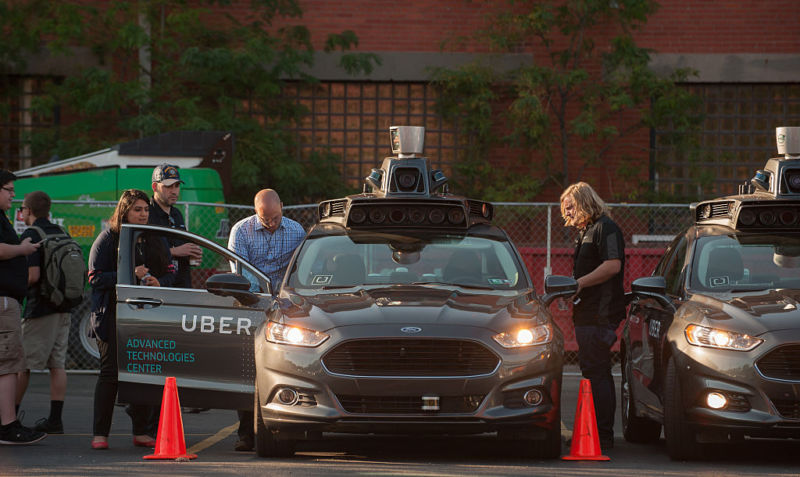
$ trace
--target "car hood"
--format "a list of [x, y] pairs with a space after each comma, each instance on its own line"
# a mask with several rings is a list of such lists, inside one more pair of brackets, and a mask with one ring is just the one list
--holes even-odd
[[395, 324], [410, 325], [443, 324], [484, 327], [498, 331], [509, 320], [530, 319], [545, 320], [541, 316], [539, 303], [530, 293], [515, 291], [470, 292], [463, 289], [453, 290], [411, 286], [397, 286], [370, 290], [362, 289], [355, 292], [329, 293], [307, 296], [283, 292], [280, 306], [283, 317], [300, 326], [307, 326], [321, 331], [340, 326], [371, 324]]
[[[800, 290], [780, 289], [741, 293], [711, 294], [696, 294], [691, 297], [690, 303], [695, 305], [709, 322], [709, 326], [717, 326], [729, 329], [733, 327], [738, 331], [753, 335], [757, 335], [770, 331], [789, 329], [800, 329]], [[736, 324], [727, 324], [730, 320], [734, 320]]]

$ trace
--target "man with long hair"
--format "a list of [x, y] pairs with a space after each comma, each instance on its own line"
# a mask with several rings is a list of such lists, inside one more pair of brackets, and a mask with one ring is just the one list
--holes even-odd
[[561, 212], [566, 226], [575, 227], [580, 233], [575, 247], [573, 276], [578, 281], [578, 290], [573, 297], [573, 318], [578, 349], [579, 366], [584, 377], [590, 379], [601, 447], [605, 450], [613, 447], [613, 426], [616, 402], [613, 378], [611, 374], [611, 348], [617, 339], [616, 328], [625, 316], [625, 305], [623, 279], [625, 258], [623, 234], [618, 225], [610, 218], [608, 207], [588, 183], [578, 182], [567, 187], [561, 195]]

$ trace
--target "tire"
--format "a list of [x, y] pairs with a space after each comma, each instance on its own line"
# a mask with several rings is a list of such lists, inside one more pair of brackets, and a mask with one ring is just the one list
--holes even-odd
[[696, 434], [686, 420], [683, 406], [681, 386], [674, 358], [670, 358], [668, 363], [664, 389], [664, 430], [667, 449], [669, 457], [673, 460], [690, 460], [695, 459], [701, 455], [703, 447], [700, 443], [696, 442]]
[[88, 336], [91, 324], [90, 313], [90, 298], [86, 297], [81, 304], [72, 311], [70, 330], [68, 340], [68, 345], [66, 365], [66, 369], [99, 369], [99, 353], [95, 339]]
[[660, 438], [662, 425], [657, 422], [645, 417], [638, 416], [636, 412], [636, 404], [631, 383], [632, 383], [632, 369], [629, 359], [624, 359], [620, 390], [621, 418], [623, 431], [623, 435], [626, 441], [634, 443], [642, 443], [646, 444], [656, 442]]
[[561, 456], [561, 452], [562, 442], [560, 424], [560, 417], [557, 422], [559, 423], [559, 427], [547, 431], [545, 439], [539, 440], [534, 440], [531, 444], [532, 448], [531, 453], [533, 457], [545, 459], [555, 459]]
[[561, 428], [560, 409], [555, 418], [556, 427], [546, 430], [545, 438], [534, 438], [529, 431], [513, 430], [498, 431], [498, 439], [503, 440], [509, 444], [503, 446], [511, 450], [514, 454], [525, 458], [548, 459], [555, 459], [560, 457], [562, 448]]
[[259, 457], [289, 457], [295, 454], [296, 441], [287, 439], [280, 439], [279, 432], [271, 429], [266, 426], [262, 416], [258, 391], [256, 389], [254, 403], [256, 420], [255, 427], [255, 448], [256, 452]]

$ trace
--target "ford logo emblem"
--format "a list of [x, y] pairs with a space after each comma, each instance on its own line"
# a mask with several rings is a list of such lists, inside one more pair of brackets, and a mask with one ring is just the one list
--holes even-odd
[[422, 331], [422, 328], [418, 327], [404, 327], [400, 329], [402, 332], [412, 334], [418, 333]]

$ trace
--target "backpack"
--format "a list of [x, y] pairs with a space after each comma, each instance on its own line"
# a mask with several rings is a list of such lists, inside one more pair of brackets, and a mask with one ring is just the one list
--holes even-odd
[[63, 312], [68, 311], [81, 303], [87, 280], [87, 267], [81, 247], [76, 242], [63, 228], [59, 227], [62, 233], [46, 234], [40, 227], [32, 226], [42, 238], [40, 249], [43, 253], [40, 278], [40, 298], [51, 307]]

